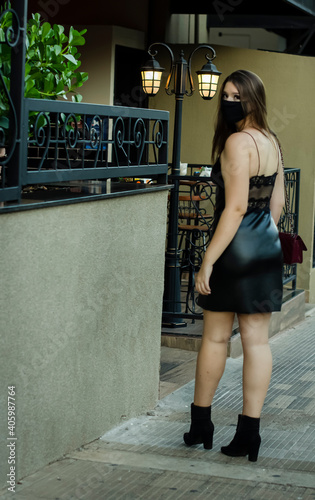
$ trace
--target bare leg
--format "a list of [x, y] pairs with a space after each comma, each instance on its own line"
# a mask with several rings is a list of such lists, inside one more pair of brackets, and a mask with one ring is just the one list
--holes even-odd
[[259, 419], [269, 385], [272, 371], [272, 357], [270, 347], [268, 341], [268, 333], [271, 314], [266, 313], [260, 314], [239, 314], [238, 317], [244, 356], [243, 365], [243, 415]]
[[205, 407], [210, 406], [216, 390], [224, 371], [227, 354], [227, 346], [232, 330], [234, 317], [234, 313], [226, 312], [214, 312], [204, 310], [203, 333], [201, 347], [197, 359], [195, 385], [194, 404], [198, 406]]

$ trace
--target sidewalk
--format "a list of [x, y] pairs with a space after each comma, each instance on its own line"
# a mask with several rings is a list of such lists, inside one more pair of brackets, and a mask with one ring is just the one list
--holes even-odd
[[[72, 452], [63, 459], [48, 466], [22, 480], [22, 484], [17, 486], [14, 498], [26, 500], [132, 500], [136, 499], [153, 500], [192, 500], [196, 499], [227, 500], [285, 500], [315, 500], [315, 313], [312, 309], [303, 322], [271, 339], [270, 343], [273, 354], [273, 376], [263, 411], [261, 427], [262, 444], [258, 462], [252, 463], [245, 458], [230, 458], [220, 453], [221, 444], [228, 444], [234, 434], [237, 417], [242, 405], [241, 358], [227, 360], [226, 369], [213, 403], [213, 420], [215, 425], [214, 450], [204, 450], [202, 446], [188, 448], [183, 444], [182, 434], [189, 429], [190, 409], [194, 386], [193, 376], [196, 353], [162, 347], [162, 367], [165, 372], [161, 377], [161, 399], [153, 412], [128, 421], [106, 433], [102, 438]], [[0, 499], [12, 499], [12, 493], [5, 493]]]

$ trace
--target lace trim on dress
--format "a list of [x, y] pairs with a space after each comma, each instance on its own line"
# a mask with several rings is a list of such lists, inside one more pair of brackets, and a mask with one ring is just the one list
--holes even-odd
[[250, 180], [249, 190], [248, 209], [250, 211], [255, 209], [266, 210], [270, 208], [270, 201], [277, 173], [267, 176], [263, 175], [259, 175], [251, 177]]
[[273, 174], [268, 176], [262, 175], [258, 175], [254, 176], [249, 179], [250, 183], [250, 189], [254, 187], [261, 188], [259, 187], [274, 185], [274, 180], [277, 174], [277, 171]]
[[264, 198], [254, 199], [256, 198], [250, 198], [248, 201], [248, 209], [252, 210], [253, 209], [269, 209], [270, 205], [270, 197], [268, 196]]

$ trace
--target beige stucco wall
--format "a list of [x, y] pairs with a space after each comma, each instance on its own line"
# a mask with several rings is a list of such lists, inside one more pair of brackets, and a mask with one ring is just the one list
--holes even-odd
[[[314, 113], [311, 99], [315, 76], [315, 63], [313, 58], [254, 50], [215, 46], [217, 57], [214, 62], [221, 73], [221, 82], [233, 71], [239, 69], [248, 69], [258, 74], [265, 83], [270, 125], [278, 135], [283, 146], [286, 167], [297, 167], [301, 169], [300, 206], [299, 230], [309, 250], [304, 254], [304, 263], [298, 266], [298, 287], [305, 289], [307, 300], [315, 303], [315, 275], [312, 266], [312, 255], [314, 222], [315, 178], [315, 151], [314, 146], [315, 128]], [[183, 106], [181, 162], [210, 164], [214, 117], [218, 102], [217, 96], [211, 101], [203, 101], [197, 90], [191, 98], [185, 97]], [[170, 153], [172, 146], [172, 135], [175, 104], [175, 98], [169, 96], [162, 90], [149, 102], [152, 108], [170, 110]], [[201, 50], [195, 54], [192, 67], [194, 80], [197, 86], [196, 71], [205, 63], [204, 52]], [[169, 59], [166, 50], [161, 48], [156, 58], [164, 68], [169, 69]], [[194, 46], [172, 46], [176, 59], [179, 54], [179, 49], [183, 49], [187, 60]], [[161, 85], [165, 85], [166, 71]]]
[[82, 64], [80, 70], [88, 72], [89, 78], [79, 91], [83, 97], [83, 101], [91, 103], [113, 105], [114, 89], [115, 59], [115, 49], [116, 45], [120, 45], [137, 49], [145, 50], [145, 37], [144, 33], [133, 29], [129, 29], [118, 26], [111, 26], [95, 25], [93, 26], [82, 26], [77, 29], [86, 28], [85, 41], [85, 45], [80, 47], [81, 59]]
[[5, 487], [8, 471], [7, 386], [16, 385], [17, 424], [16, 433], [17, 479], [25, 476], [67, 452], [95, 439], [123, 419], [142, 413], [154, 406], [158, 398], [165, 235], [167, 195], [168, 190], [132, 196], [1, 215], [0, 220], [0, 274], [1, 278], [0, 339], [0, 378], [1, 382], [0, 403], [0, 488]]

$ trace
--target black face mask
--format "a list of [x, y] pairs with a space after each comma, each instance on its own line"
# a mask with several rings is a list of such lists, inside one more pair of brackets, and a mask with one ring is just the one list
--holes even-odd
[[221, 103], [221, 108], [223, 116], [225, 120], [229, 125], [233, 125], [245, 118], [245, 114], [240, 101], [232, 101], [222, 100]]

